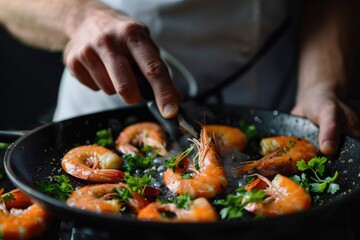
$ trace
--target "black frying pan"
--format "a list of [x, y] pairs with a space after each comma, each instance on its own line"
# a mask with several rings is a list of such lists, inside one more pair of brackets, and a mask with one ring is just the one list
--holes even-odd
[[[78, 226], [84, 226], [102, 229], [122, 235], [127, 232], [133, 236], [142, 237], [151, 235], [159, 236], [163, 234], [173, 238], [215, 236], [223, 237], [230, 236], [244, 236], [255, 237], [261, 235], [269, 237], [299, 229], [299, 224], [317, 220], [322, 220], [332, 214], [337, 207], [358, 197], [360, 190], [360, 164], [358, 160], [360, 156], [360, 143], [349, 137], [344, 137], [338, 154], [330, 159], [327, 170], [331, 175], [336, 169], [340, 175], [337, 181], [340, 185], [340, 192], [334, 196], [326, 195], [322, 197], [325, 202], [321, 205], [313, 206], [310, 210], [296, 214], [268, 219], [241, 221], [221, 221], [214, 223], [200, 223], [188, 224], [140, 222], [126, 215], [118, 216], [102, 215], [69, 207], [64, 203], [37, 190], [34, 186], [34, 181], [43, 180], [50, 175], [59, 175], [60, 160], [66, 151], [78, 144], [84, 144], [92, 141], [97, 130], [110, 127], [115, 135], [119, 133], [124, 126], [134, 122], [154, 119], [145, 106], [137, 106], [92, 114], [63, 121], [47, 124], [30, 131], [15, 141], [7, 151], [5, 155], [5, 170], [12, 183], [34, 198], [61, 220], [72, 221]], [[212, 122], [236, 125], [240, 119], [256, 125], [259, 132], [265, 135], [292, 135], [304, 137], [317, 145], [318, 128], [306, 119], [279, 112], [239, 106], [225, 106], [184, 104], [184, 109], [199, 122]], [[74, 180], [74, 184], [82, 184]]]

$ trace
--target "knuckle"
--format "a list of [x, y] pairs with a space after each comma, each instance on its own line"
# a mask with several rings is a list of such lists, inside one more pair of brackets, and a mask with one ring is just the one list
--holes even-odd
[[116, 84], [115, 87], [117, 93], [124, 98], [126, 98], [131, 94], [133, 93], [133, 85], [128, 82], [121, 82], [123, 83]]
[[75, 76], [78, 71], [81, 65], [81, 64], [78, 60], [77, 58], [72, 58], [68, 57], [64, 59], [64, 65], [67, 66], [67, 67], [72, 75]]
[[92, 47], [88, 46], [86, 46], [79, 52], [78, 57], [81, 62], [91, 62], [91, 59], [93, 55], [93, 51]]
[[121, 97], [124, 102], [128, 104], [132, 104], [137, 103], [141, 100], [140, 99], [136, 93], [135, 95], [133, 91], [130, 91], [124, 88], [125, 89], [118, 89], [117, 92]]
[[94, 40], [94, 46], [97, 48], [108, 48], [113, 45], [114, 39], [113, 41], [114, 35], [110, 32], [104, 32]]
[[148, 38], [148, 34], [147, 28], [143, 25], [137, 22], [129, 22], [125, 27], [124, 32], [124, 36], [126, 40], [127, 44], [138, 44], [147, 40]]
[[166, 67], [164, 63], [158, 60], [159, 61], [154, 61], [150, 62], [146, 65], [146, 69], [145, 74], [151, 78], [155, 78], [159, 77], [166, 71]]

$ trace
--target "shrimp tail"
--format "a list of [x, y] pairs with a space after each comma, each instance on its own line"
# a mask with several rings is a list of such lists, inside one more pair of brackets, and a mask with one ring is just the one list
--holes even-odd
[[124, 180], [125, 176], [124, 172], [114, 169], [100, 169], [95, 171], [93, 172], [95, 173], [90, 174], [86, 180], [90, 181], [99, 182], [119, 182], [123, 180]]
[[256, 160], [251, 160], [253, 161], [246, 161], [241, 163], [241, 165], [232, 169], [232, 174], [235, 176], [251, 173], [250, 172], [255, 169], [259, 166], [260, 162]]
[[32, 202], [28, 195], [27, 195], [22, 191], [19, 189], [17, 188], [9, 192], [13, 195], [14, 199], [13, 201], [9, 201], [5, 202], [5, 205], [7, 209], [16, 208], [21, 208], [25, 206], [29, 206], [32, 205]]

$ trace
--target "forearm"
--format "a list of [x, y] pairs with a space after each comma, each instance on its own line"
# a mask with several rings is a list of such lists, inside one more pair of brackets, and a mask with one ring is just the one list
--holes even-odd
[[7, 30], [21, 41], [30, 45], [50, 50], [63, 50], [71, 35], [72, 32], [93, 10], [106, 7], [96, 1], [88, 0], [9, 0], [0, 0], [0, 24], [4, 26]]
[[320, 91], [325, 91], [334, 93], [339, 97], [343, 97], [346, 95], [347, 83], [347, 73], [352, 64], [349, 55], [354, 49], [353, 41], [355, 32], [354, 19], [355, 9], [354, 5], [356, 1], [350, 0], [341, 1], [333, 0], [328, 1], [309, 1], [304, 3], [303, 13], [300, 27], [299, 70], [299, 86], [297, 99], [301, 98], [307, 93], [309, 89], [317, 89]]

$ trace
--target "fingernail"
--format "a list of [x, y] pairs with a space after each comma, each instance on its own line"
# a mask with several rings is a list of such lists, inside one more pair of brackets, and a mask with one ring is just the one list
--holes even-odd
[[178, 105], [174, 104], [167, 104], [163, 109], [163, 113], [164, 117], [169, 118], [174, 117], [176, 114], [178, 110]]
[[322, 144], [322, 146], [323, 152], [331, 154], [336, 152], [337, 150], [337, 144], [336, 146], [335, 142], [329, 140], [325, 140]]

